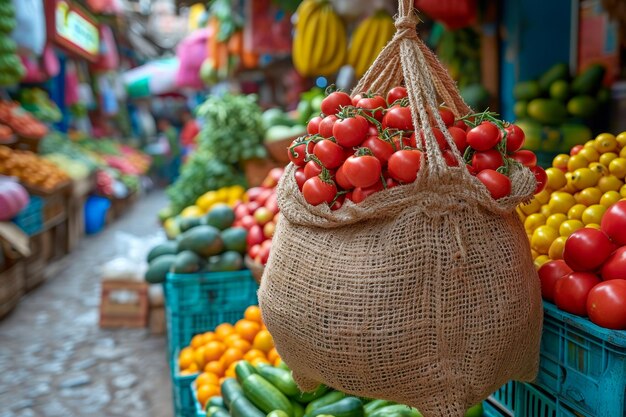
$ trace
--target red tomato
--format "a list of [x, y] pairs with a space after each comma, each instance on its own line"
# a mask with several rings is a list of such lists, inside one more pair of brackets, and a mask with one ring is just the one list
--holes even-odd
[[399, 183], [392, 178], [388, 177], [390, 178], [386, 178], [385, 180], [387, 188], [388, 189], [393, 188], [399, 185]]
[[339, 209], [342, 207], [345, 200], [345, 195], [340, 195], [335, 201], [330, 208], [334, 211]]
[[343, 107], [352, 105], [352, 100], [349, 95], [343, 92], [337, 91], [330, 94], [322, 100], [321, 106], [321, 110], [324, 115], [334, 115], [338, 113], [341, 109]]
[[575, 271], [593, 271], [602, 265], [616, 248], [616, 247], [602, 231], [591, 228], [583, 228], [576, 231], [569, 236], [564, 245], [563, 256], [564, 261]]
[[316, 206], [325, 203], [331, 204], [337, 193], [337, 189], [334, 182], [324, 182], [319, 176], [308, 179], [304, 184], [302, 192], [305, 199], [309, 204]]
[[319, 133], [322, 137], [327, 138], [328, 138], [332, 137], [333, 133], [333, 127], [336, 122], [337, 122], [338, 118], [334, 115], [330, 115], [328, 116], [327, 116], [320, 122], [319, 127]]
[[408, 96], [406, 88], [398, 86], [393, 88], [388, 92], [387, 97], [387, 102], [390, 107], [395, 101], [399, 100]]
[[613, 280], [597, 284], [589, 293], [587, 300], [587, 310], [590, 320], [597, 325], [607, 328], [619, 330], [626, 330], [626, 280]]
[[359, 203], [369, 196], [384, 189], [382, 182], [378, 182], [372, 186], [365, 188], [355, 188], [350, 196], [351, 201], [358, 204]]
[[448, 130], [453, 139], [455, 143], [457, 148], [462, 155], [464, 153], [467, 147], [466, 132], [458, 127], [452, 127], [448, 128]]
[[235, 218], [239, 220], [240, 219], [241, 219], [245, 216], [251, 214], [248, 209], [246, 205], [242, 203], [243, 204], [238, 204], [234, 209]]
[[311, 135], [313, 135], [319, 133], [319, 127], [320, 123], [323, 119], [323, 118], [319, 116], [315, 116], [308, 122], [307, 127], [307, 132]]
[[277, 201], [277, 194], [273, 193], [268, 199], [265, 204], [265, 207], [272, 213], [272, 217], [279, 212], [279, 209]]
[[409, 137], [408, 137], [401, 133], [398, 133], [392, 137], [393, 141], [396, 150], [400, 150], [406, 147], [416, 148], [416, 141], [414, 133]]
[[442, 155], [445, 160], [447, 165], [451, 167], [459, 166], [459, 163], [454, 155], [450, 149], [445, 149], [447, 150], [443, 150]]
[[[295, 171], [294, 175], [299, 189], [301, 191], [304, 184], [304, 183], [308, 178], [303, 168], [299, 168]], [[314, 161], [309, 161], [312, 162]], [[320, 172], [321, 174], [321, 169]]]
[[537, 157], [533, 151], [527, 150], [520, 150], [512, 153], [509, 157], [515, 160], [521, 164], [529, 168], [535, 167], [537, 163]]
[[349, 182], [354, 185], [354, 187], [366, 188], [371, 186], [380, 180], [381, 173], [382, 169], [380, 161], [374, 156], [366, 155], [361, 156], [353, 156], [347, 159], [342, 167]]
[[467, 132], [469, 126], [462, 120], [458, 120], [454, 123], [454, 127], [458, 128], [464, 131], [465, 132]]
[[506, 176], [494, 170], [490, 169], [486, 169], [479, 172], [476, 176], [487, 188], [493, 199], [497, 200], [498, 199], [510, 195], [511, 191], [511, 183], [510, 179]]
[[369, 127], [367, 119], [362, 116], [358, 115], [356, 116], [338, 120], [333, 126], [332, 132], [338, 144], [347, 148], [358, 146], [366, 139]]
[[322, 173], [322, 168], [314, 161], [309, 161], [305, 166], [303, 171], [305, 175], [306, 179], [307, 179], [318, 176]]
[[390, 156], [394, 153], [393, 145], [383, 140], [376, 136], [370, 136], [363, 142], [362, 147], [368, 148], [380, 161], [383, 166], [387, 165], [388, 160]]
[[377, 126], [369, 124], [368, 132], [367, 136], [378, 136], [380, 132], [379, 131]]
[[531, 170], [536, 178], [537, 186], [534, 193], [535, 194], [537, 194], [541, 192], [545, 188], [547, 181], [547, 175], [545, 171], [542, 167], [538, 166], [535, 166], [531, 168]]
[[505, 128], [507, 144], [506, 149], [507, 153], [511, 153], [516, 151], [520, 149], [523, 145], [525, 140], [525, 135], [522, 129], [515, 124], [511, 124]]
[[383, 113], [382, 109], [386, 108], [387, 104], [384, 98], [379, 95], [374, 96], [362, 98], [357, 102], [356, 107], [368, 110], [381, 109], [381, 110], [366, 112], [369, 116], [373, 117], [380, 122], [383, 117]]
[[250, 258], [256, 258], [259, 254], [261, 249], [261, 245], [260, 244], [256, 244], [256, 245], [251, 246], [248, 251], [248, 256], [249, 254]]
[[389, 158], [388, 165], [388, 171], [390, 176], [394, 179], [402, 183], [410, 183], [414, 181], [420, 168], [422, 152], [418, 150], [401, 150], [396, 152]]
[[[267, 263], [270, 253], [270, 246], [261, 246], [261, 248], [258, 255], [255, 259], [256, 262], [260, 263], [265, 265]], [[266, 241], [271, 243], [271, 240]]]
[[349, 190], [353, 188], [354, 188], [354, 186], [350, 181], [346, 175], [345, 170], [345, 163], [341, 166], [340, 166], [335, 175], [335, 180], [338, 186], [342, 188], [344, 190]]
[[492, 170], [496, 170], [504, 164], [503, 158], [499, 151], [495, 149], [490, 149], [486, 151], [476, 151], [472, 157], [472, 165], [476, 172], [479, 172], [487, 169]]
[[268, 174], [263, 181], [261, 185], [262, 187], [267, 188], [272, 188], [276, 187], [285, 169], [281, 168], [273, 168]]
[[485, 151], [491, 149], [499, 143], [501, 139], [501, 133], [497, 126], [490, 122], [484, 122], [471, 129], [467, 133], [467, 143], [474, 149], [478, 151]]
[[383, 118], [382, 124], [383, 128], [389, 128], [401, 130], [414, 130], [411, 113], [410, 107], [403, 107], [399, 105], [395, 105], [387, 110], [387, 111]]
[[[439, 149], [443, 150], [448, 149], [448, 144], [443, 133], [440, 129], [436, 128], [432, 128], [432, 130], [439, 147]], [[424, 129], [420, 130], [420, 136], [422, 149], [426, 149], [425, 134]]]
[[255, 225], [251, 227], [248, 231], [247, 238], [247, 244], [249, 247], [253, 246], [257, 244], [261, 244], [265, 239], [265, 237], [263, 233], [263, 230], [261, 226], [255, 224]]
[[617, 245], [626, 245], [626, 201], [618, 201], [610, 207], [604, 214], [601, 221], [601, 228]]
[[257, 201], [249, 201], [247, 204], [248, 209], [250, 213], [254, 213], [261, 205], [262, 204]]
[[[306, 151], [306, 144], [304, 143], [297, 145], [295, 140], [287, 151], [289, 158], [293, 164], [300, 167], [305, 165]], [[309, 142], [308, 147], [309, 152], [312, 153], [315, 145], [313, 142]]]
[[609, 280], [622, 279], [626, 279], [626, 245], [618, 249], [607, 258], [602, 267], [601, 272], [602, 279], [606, 281]]
[[585, 147], [582, 145], [577, 145], [573, 147], [572, 147], [570, 151], [570, 156], [573, 156], [579, 153]]
[[261, 192], [255, 201], [261, 206], [264, 205], [270, 196], [274, 194], [274, 191], [271, 189], [264, 189], [262, 193]]
[[274, 222], [269, 222], [264, 225], [263, 229], [264, 237], [265, 235], [266, 239], [270, 239], [273, 237], [275, 230], [275, 228], [276, 226]]
[[324, 139], [317, 143], [314, 149], [314, 153], [320, 161], [324, 167], [328, 169], [332, 169], [336, 168], [340, 166], [344, 160], [343, 156], [344, 156], [343, 148], [339, 145], [332, 141], [327, 139]]
[[475, 176], [478, 172], [472, 165], [468, 164], [466, 164], [466, 167], [470, 173], [470, 174]]
[[357, 107], [357, 104], [360, 99], [363, 98], [363, 94], [360, 93], [352, 97], [352, 105], [355, 107]]
[[538, 273], [541, 285], [541, 290], [542, 296], [545, 300], [553, 302], [554, 300], [555, 284], [560, 278], [573, 272], [571, 268], [562, 260], [553, 260], [543, 264], [539, 269]]
[[561, 278], [556, 282], [554, 299], [558, 308], [575, 315], [583, 316], [587, 316], [587, 297], [592, 288], [601, 281], [595, 274], [588, 272], [573, 272]]
[[440, 107], [439, 109], [439, 113], [446, 127], [450, 127], [454, 125], [455, 121], [455, 117], [453, 112], [449, 109], [445, 107]]

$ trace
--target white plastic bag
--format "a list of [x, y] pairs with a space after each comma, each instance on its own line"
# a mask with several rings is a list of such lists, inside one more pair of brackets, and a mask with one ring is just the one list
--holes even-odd
[[12, 33], [12, 38], [20, 48], [41, 57], [45, 46], [46, 38], [46, 27], [43, 0], [13, 0], [12, 2], [15, 9], [16, 26]]

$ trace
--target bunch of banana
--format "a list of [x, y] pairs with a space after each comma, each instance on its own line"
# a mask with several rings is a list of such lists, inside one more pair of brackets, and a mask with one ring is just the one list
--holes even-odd
[[303, 76], [328, 76], [338, 71], [345, 61], [347, 51], [347, 37], [345, 25], [327, 0], [304, 0], [297, 9], [296, 16], [295, 30], [293, 41], [292, 55], [295, 68]]
[[355, 75], [360, 78], [367, 70], [384, 47], [392, 38], [395, 32], [395, 28], [393, 19], [389, 14], [384, 11], [379, 11], [372, 16], [367, 18], [354, 30], [348, 54], [348, 62], [355, 70]]

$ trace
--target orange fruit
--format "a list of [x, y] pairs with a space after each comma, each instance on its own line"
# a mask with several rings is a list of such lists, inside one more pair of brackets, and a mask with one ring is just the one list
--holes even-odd
[[179, 369], [183, 370], [184, 369], [188, 368], [192, 363], [195, 363], [194, 351], [190, 348], [184, 348], [180, 353], [178, 361], [179, 363]]
[[269, 364], [271, 363], [265, 358], [258, 357], [253, 359], [249, 362], [254, 366], [256, 366], [260, 363]]
[[198, 367], [198, 369], [203, 369], [206, 363], [205, 354], [206, 350], [204, 346], [202, 346], [195, 350], [194, 354], [194, 358], [196, 363]]
[[203, 334], [203, 344], [205, 345], [211, 341], [216, 340], [216, 336], [215, 335], [213, 332], [207, 332]]
[[206, 372], [202, 372], [195, 381], [197, 387], [200, 387], [204, 385], [208, 385], [210, 384], [217, 385], [219, 382], [219, 377], [216, 375], [212, 373]]
[[[221, 358], [222, 365], [226, 368], [230, 367], [234, 363], [239, 360], [243, 359], [243, 352], [236, 348], [228, 348], [224, 353]], [[228, 373], [225, 374], [228, 375]]]
[[268, 352], [267, 353], [267, 357], [270, 362], [274, 363], [279, 356], [279, 355], [276, 349], [274, 348], [273, 348]]
[[219, 360], [209, 361], [205, 366], [204, 371], [207, 372], [212, 373], [218, 376], [218, 377], [222, 377], [224, 374], [224, 368], [222, 364]]
[[239, 340], [242, 340], [241, 336], [239, 334], [235, 333], [234, 333], [227, 336], [223, 339], [223, 343], [228, 347], [232, 347], [233, 343]]
[[219, 379], [220, 386], [221, 386], [225, 380], [229, 379], [229, 377], [223, 377]]
[[282, 360], [279, 356], [273, 363], [273, 365], [277, 367], [278, 366], [282, 363]]
[[265, 358], [265, 353], [255, 348], [251, 349], [244, 355], [244, 359], [248, 361], [250, 361], [253, 359], [258, 357]]
[[232, 378], [236, 377], [236, 373], [235, 369], [237, 361], [234, 362], [230, 364], [225, 372], [225, 376], [228, 377], [232, 377]]
[[262, 320], [261, 311], [259, 307], [257, 306], [250, 306], [245, 310], [244, 317], [247, 320], [256, 322], [260, 324], [262, 324]]
[[218, 341], [212, 341], [204, 346], [204, 357], [206, 362], [216, 361], [219, 360], [226, 349], [226, 346], [222, 343]]
[[204, 342], [204, 338], [203, 334], [197, 334], [192, 338], [190, 346], [195, 349], [196, 349], [205, 344]]
[[270, 351], [274, 346], [273, 339], [269, 331], [265, 330], [260, 330], [256, 335], [253, 342], [253, 347], [266, 353]]
[[211, 397], [218, 396], [220, 395], [220, 387], [216, 384], [211, 384], [207, 385], [200, 386], [197, 390], [197, 400], [201, 403], [203, 408]]
[[234, 329], [232, 325], [229, 323], [222, 323], [215, 328], [215, 335], [218, 340], [224, 340], [226, 336], [230, 335], [234, 333]]
[[238, 339], [233, 342], [230, 347], [236, 348], [240, 350], [244, 353], [248, 352], [252, 347], [250, 343], [247, 341], [242, 339]]
[[238, 334], [244, 339], [250, 342], [252, 342], [259, 331], [261, 326], [260, 327], [259, 323], [244, 319], [238, 321], [235, 325], [235, 332]]
[[197, 373], [199, 369], [198, 368], [197, 364], [194, 362], [187, 367], [186, 371], [189, 371], [191, 373]]

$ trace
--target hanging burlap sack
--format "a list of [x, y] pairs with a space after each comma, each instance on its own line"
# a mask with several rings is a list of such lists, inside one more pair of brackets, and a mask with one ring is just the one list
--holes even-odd
[[458, 161], [463, 161], [436, 110], [442, 101], [458, 116], [469, 113], [454, 84], [433, 55], [417, 37], [411, 0], [401, 0], [395, 38], [387, 45], [354, 92], [369, 91], [383, 93], [404, 81], [408, 90], [414, 125], [426, 130], [426, 156], [415, 183], [375, 193], [358, 205], [347, 202], [339, 211], [331, 211], [326, 205], [312, 206], [306, 203], [294, 179], [295, 166], [289, 165], [277, 191], [281, 215], [273, 240], [272, 252], [263, 277], [259, 297], [264, 320], [284, 361], [292, 368], [295, 379], [305, 391], [322, 383], [354, 395], [392, 400], [418, 408], [425, 417], [462, 417], [466, 409], [482, 400], [510, 379], [529, 381], [536, 376], [542, 321], [541, 293], [525, 232], [514, 208], [532, 195], [536, 180], [527, 168], [513, 168], [511, 196], [494, 201], [484, 186], [463, 167], [447, 167], [433, 134], [430, 120], [436, 120]]

